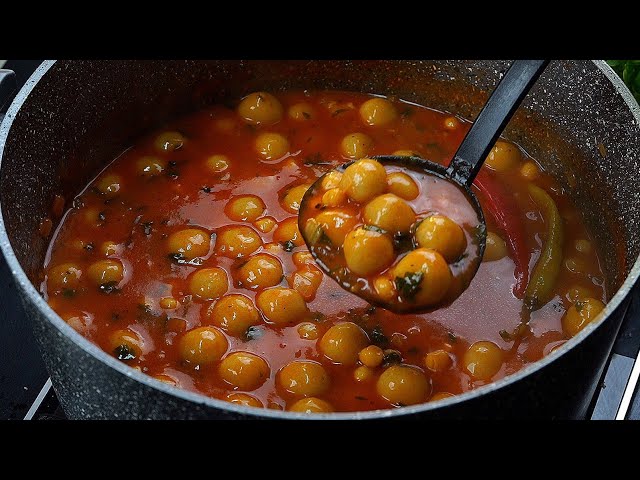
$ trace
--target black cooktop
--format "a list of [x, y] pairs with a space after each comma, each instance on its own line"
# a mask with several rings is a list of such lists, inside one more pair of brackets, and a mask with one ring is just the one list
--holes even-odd
[[[64, 420], [65, 416], [57, 400], [32, 334], [30, 321], [25, 315], [12, 280], [8, 266], [0, 254], [0, 419]], [[640, 398], [635, 387], [640, 368], [640, 360], [634, 370], [634, 364], [640, 349], [640, 284], [634, 290], [632, 300], [599, 388], [592, 401], [590, 418], [595, 419], [614, 419], [618, 417], [630, 419], [640, 419]], [[19, 86], [23, 85], [42, 60], [10, 60], [2, 67], [15, 71]]]

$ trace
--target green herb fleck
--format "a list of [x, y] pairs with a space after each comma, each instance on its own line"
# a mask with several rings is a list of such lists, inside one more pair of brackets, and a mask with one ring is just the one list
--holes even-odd
[[283, 249], [287, 252], [291, 252], [295, 247], [295, 245], [293, 241], [291, 240], [286, 240], [288, 241], [280, 242], [280, 243]]
[[132, 360], [136, 358], [135, 351], [125, 344], [117, 346], [114, 350], [114, 354], [118, 360], [125, 361]]
[[369, 231], [373, 231], [379, 233], [384, 234], [387, 232], [386, 231], [377, 226], [373, 225], [364, 225], [362, 228], [365, 230]]
[[178, 263], [185, 263], [186, 259], [186, 258], [183, 253], [177, 252], [179, 253], [172, 253], [168, 255], [169, 259]]
[[413, 299], [420, 290], [420, 284], [424, 275], [423, 272], [408, 272], [402, 277], [395, 277], [395, 283], [396, 289], [402, 299], [409, 300]]
[[413, 244], [413, 240], [411, 234], [406, 232], [402, 233], [398, 233], [394, 235], [393, 239], [394, 249], [398, 252], [405, 252], [413, 249], [414, 245]]
[[402, 362], [402, 357], [400, 353], [396, 350], [387, 350], [384, 354], [382, 364], [382, 368], [386, 368], [392, 365], [399, 364]]
[[100, 285], [100, 291], [107, 294], [118, 293], [119, 289], [117, 288], [118, 282], [112, 281], [113, 282], [108, 282]]
[[449, 331], [450, 332], [447, 332], [448, 339], [450, 343], [456, 343], [457, 341], [457, 336], [453, 333]]
[[379, 326], [374, 327], [371, 332], [369, 336], [373, 344], [383, 349], [388, 347], [390, 342], [388, 338], [382, 330], [381, 326], [377, 325]]
[[76, 295], [76, 291], [74, 289], [64, 288], [62, 291], [62, 295], [67, 298], [71, 298], [75, 296]]
[[265, 331], [261, 328], [256, 326], [250, 326], [247, 330], [244, 335], [245, 340], [248, 341], [254, 340], [258, 339], [263, 336], [264, 332]]

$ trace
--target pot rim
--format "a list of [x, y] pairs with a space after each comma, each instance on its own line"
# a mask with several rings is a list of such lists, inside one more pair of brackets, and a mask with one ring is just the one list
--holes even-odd
[[[514, 373], [494, 382], [455, 396], [434, 402], [428, 402], [416, 405], [390, 409], [354, 412], [321, 413], [312, 415], [301, 413], [241, 406], [169, 385], [130, 367], [109, 354], [77, 332], [59, 317], [30, 282], [16, 257], [11, 245], [6, 231], [0, 201], [0, 248], [18, 286], [39, 312], [63, 335], [72, 341], [88, 354], [120, 373], [146, 386], [187, 401], [249, 417], [259, 417], [271, 419], [361, 420], [401, 417], [452, 406], [481, 396], [487, 393], [504, 388], [542, 369], [582, 343], [593, 331], [600, 327], [622, 303], [633, 287], [640, 274], [640, 254], [621, 286], [605, 307], [598, 320], [590, 324], [554, 352]], [[43, 76], [56, 64], [57, 60], [47, 60], [40, 65], [17, 94], [0, 126], [0, 173], [6, 143], [11, 126], [24, 102]], [[618, 94], [627, 105], [637, 123], [640, 124], [640, 107], [624, 83], [604, 60], [591, 60], [611, 83]]]

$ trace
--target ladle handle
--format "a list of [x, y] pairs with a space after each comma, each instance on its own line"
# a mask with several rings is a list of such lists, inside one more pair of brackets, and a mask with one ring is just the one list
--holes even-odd
[[470, 187], [474, 179], [494, 144], [531, 87], [551, 60], [516, 60], [512, 64], [491, 95], [489, 99], [468, 132], [457, 151], [447, 170], [450, 175], [458, 181]]

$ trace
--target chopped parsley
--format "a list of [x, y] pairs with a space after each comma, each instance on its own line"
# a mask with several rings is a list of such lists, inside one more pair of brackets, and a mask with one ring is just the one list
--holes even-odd
[[363, 230], [372, 231], [383, 234], [387, 232], [386, 231], [377, 226], [373, 225], [365, 225], [361, 228], [365, 229]]
[[388, 347], [390, 343], [388, 337], [384, 333], [379, 325], [372, 329], [369, 336], [373, 344], [383, 349]]
[[399, 364], [402, 362], [402, 357], [399, 351], [393, 350], [389, 350], [384, 353], [382, 364], [383, 369], [392, 365]]
[[395, 277], [395, 283], [396, 289], [402, 299], [409, 300], [413, 299], [420, 289], [420, 284], [424, 275], [423, 272], [408, 272], [402, 277]]
[[118, 282], [114, 281], [110, 282], [108, 282], [100, 285], [100, 291], [107, 294], [118, 293], [119, 289], [117, 288]]
[[399, 252], [405, 252], [413, 249], [414, 245], [413, 244], [413, 240], [411, 234], [406, 232], [402, 233], [398, 233], [394, 235], [393, 239], [394, 249]]
[[254, 340], [258, 339], [263, 336], [264, 332], [265, 331], [261, 328], [256, 326], [250, 326], [247, 330], [244, 335], [245, 340], [247, 341]]
[[135, 351], [125, 344], [117, 346], [114, 350], [114, 354], [118, 360], [125, 361], [132, 360], [136, 358]]
[[293, 241], [291, 240], [286, 240], [288, 241], [280, 242], [280, 243], [283, 249], [287, 252], [291, 252], [295, 247], [295, 245]]

